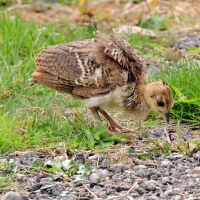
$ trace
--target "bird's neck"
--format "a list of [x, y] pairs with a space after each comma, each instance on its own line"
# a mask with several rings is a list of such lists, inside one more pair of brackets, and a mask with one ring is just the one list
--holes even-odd
[[134, 114], [135, 117], [136, 115], [136, 118], [141, 119], [145, 117], [148, 112], [150, 108], [145, 99], [144, 92], [146, 88], [145, 85], [139, 85], [141, 86], [132, 87], [132, 91], [131, 95], [130, 95], [125, 98], [123, 103], [126, 108], [127, 111]]

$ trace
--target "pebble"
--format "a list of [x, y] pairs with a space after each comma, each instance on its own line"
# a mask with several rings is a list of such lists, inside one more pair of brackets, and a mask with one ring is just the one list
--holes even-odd
[[172, 194], [172, 191], [170, 190], [165, 191], [164, 193], [160, 194], [160, 197], [163, 199], [165, 199]]
[[189, 47], [200, 47], [200, 35], [196, 35], [198, 36], [187, 36], [185, 37], [180, 39], [180, 41], [174, 44], [174, 47], [176, 47], [180, 49], [184, 52], [186, 52], [187, 51]]
[[104, 176], [108, 176], [109, 172], [107, 169], [100, 169], [96, 170], [97, 175], [100, 177]]
[[163, 177], [162, 180], [162, 184], [167, 185], [165, 184], [170, 183], [170, 181], [169, 177]]
[[162, 167], [166, 167], [172, 164], [173, 163], [169, 160], [163, 160], [161, 163], [161, 164]]
[[100, 179], [97, 173], [93, 173], [92, 175], [91, 173], [89, 180], [90, 178], [90, 184], [96, 184], [100, 182]]
[[109, 170], [115, 172], [116, 174], [121, 173], [123, 169], [123, 165], [121, 163], [119, 164], [115, 164], [111, 167], [110, 168]]
[[148, 191], [155, 191], [156, 189], [156, 185], [153, 183], [149, 181], [144, 182], [145, 184], [145, 189]]
[[159, 200], [159, 198], [155, 196], [152, 196], [148, 197], [148, 200]]
[[193, 157], [196, 159], [200, 160], [200, 152], [198, 152], [194, 154]]
[[180, 195], [176, 195], [174, 198], [174, 200], [183, 200], [183, 197]]
[[18, 193], [11, 191], [7, 193], [2, 197], [2, 200], [20, 200], [20, 197]]

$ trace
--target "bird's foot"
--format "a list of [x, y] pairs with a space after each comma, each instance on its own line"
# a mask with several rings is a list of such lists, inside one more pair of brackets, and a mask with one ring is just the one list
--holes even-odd
[[116, 122], [117, 123], [112, 124], [114, 123], [110, 124], [109, 128], [108, 126], [109, 131], [117, 133], [128, 133], [136, 131], [134, 129], [130, 129], [122, 126]]

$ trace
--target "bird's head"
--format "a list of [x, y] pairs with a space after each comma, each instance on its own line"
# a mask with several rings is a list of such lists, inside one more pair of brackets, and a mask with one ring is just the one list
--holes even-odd
[[144, 92], [144, 96], [146, 101], [149, 106], [162, 116], [163, 119], [168, 123], [169, 123], [169, 112], [173, 104], [173, 98], [169, 87], [166, 83], [162, 82], [153, 82], [146, 85], [145, 84]]

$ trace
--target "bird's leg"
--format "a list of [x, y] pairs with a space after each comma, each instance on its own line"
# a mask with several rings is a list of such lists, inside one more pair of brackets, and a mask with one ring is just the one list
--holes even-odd
[[129, 131], [127, 132], [134, 131], [129, 129], [128, 129], [122, 126], [111, 117], [107, 112], [102, 109], [99, 109], [99, 111], [108, 121], [110, 125], [110, 129], [111, 127], [112, 131], [117, 132], [124, 132]]
[[100, 108], [98, 107], [94, 107], [90, 108], [90, 109], [95, 119], [98, 123], [100, 125], [102, 125], [102, 121], [99, 115], [98, 111], [100, 111]]

